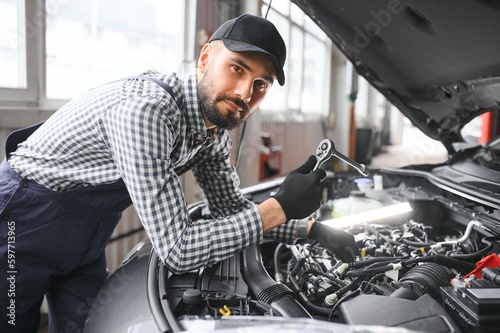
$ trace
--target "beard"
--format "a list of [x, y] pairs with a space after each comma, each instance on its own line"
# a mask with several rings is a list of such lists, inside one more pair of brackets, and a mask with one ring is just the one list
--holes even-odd
[[[209, 122], [221, 129], [231, 130], [242, 124], [249, 117], [249, 110], [247, 105], [241, 99], [229, 96], [223, 93], [219, 94], [212, 100], [210, 96], [213, 94], [213, 91], [211, 83], [209, 79], [208, 70], [199, 82], [197, 89], [199, 105], [204, 115]], [[236, 113], [228, 109], [224, 115], [217, 106], [217, 103], [226, 100], [231, 101], [242, 109]]]

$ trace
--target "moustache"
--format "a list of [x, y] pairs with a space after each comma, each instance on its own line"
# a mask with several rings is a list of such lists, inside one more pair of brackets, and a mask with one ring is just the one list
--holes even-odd
[[246, 113], [250, 110], [249, 109], [246, 103], [242, 100], [238, 98], [229, 96], [225, 94], [221, 94], [217, 96], [215, 102], [224, 101], [222, 100], [227, 100], [232, 102], [241, 108], [244, 113]]

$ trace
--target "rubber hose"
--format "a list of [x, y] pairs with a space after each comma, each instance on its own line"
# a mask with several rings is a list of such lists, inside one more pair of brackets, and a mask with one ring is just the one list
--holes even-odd
[[397, 285], [399, 288], [390, 296], [393, 297], [412, 299], [416, 299], [425, 294], [428, 293], [435, 299], [439, 299], [440, 295], [439, 291], [441, 286], [449, 286], [451, 278], [453, 277], [451, 270], [444, 266], [434, 263], [425, 263], [414, 268], [409, 271], [398, 281]]
[[260, 249], [258, 246], [251, 246], [243, 251], [243, 272], [245, 277], [247, 277], [246, 282], [250, 289], [259, 301], [262, 301], [270, 305], [273, 310], [283, 317], [302, 317], [313, 318], [295, 298], [295, 294], [284, 284], [278, 283], [271, 278], [265, 269], [262, 260]]

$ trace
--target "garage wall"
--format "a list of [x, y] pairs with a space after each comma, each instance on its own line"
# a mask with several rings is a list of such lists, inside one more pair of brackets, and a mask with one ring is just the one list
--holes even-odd
[[271, 136], [273, 144], [278, 145], [282, 147], [283, 154], [282, 173], [285, 174], [301, 165], [310, 155], [314, 154], [317, 147], [320, 141], [325, 138], [322, 124], [320, 120], [288, 121], [268, 121], [264, 120], [262, 123], [262, 130], [268, 132]]

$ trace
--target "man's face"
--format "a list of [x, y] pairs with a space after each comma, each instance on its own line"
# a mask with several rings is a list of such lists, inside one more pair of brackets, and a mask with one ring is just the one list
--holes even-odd
[[274, 66], [267, 56], [259, 53], [237, 53], [227, 50], [219, 40], [216, 45], [205, 45], [198, 63], [198, 75], [199, 79], [198, 88], [198, 98], [208, 126], [214, 125], [222, 129], [233, 129], [245, 121], [260, 105], [276, 78]]

